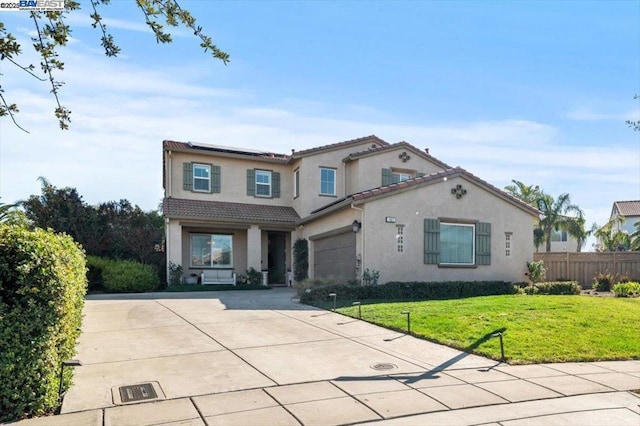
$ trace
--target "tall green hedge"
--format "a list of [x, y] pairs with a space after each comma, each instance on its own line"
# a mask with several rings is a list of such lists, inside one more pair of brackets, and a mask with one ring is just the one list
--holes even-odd
[[130, 293], [145, 292], [154, 290], [159, 285], [158, 275], [155, 269], [151, 266], [128, 260], [111, 260], [106, 263], [102, 271], [102, 275], [105, 291], [113, 293]]
[[[86, 282], [85, 256], [81, 248], [69, 236], [39, 229], [31, 230], [14, 226], [0, 225], [0, 422], [16, 420], [24, 417], [39, 415], [49, 412], [58, 405], [59, 370], [62, 361], [73, 358], [81, 324]], [[69, 386], [72, 372], [68, 369], [63, 381], [63, 389]]]
[[145, 292], [155, 290], [158, 286], [159, 282], [158, 275], [154, 267], [129, 260], [115, 260], [94, 256], [87, 256], [87, 262], [88, 270], [87, 274], [90, 291], [104, 291], [112, 293], [130, 293]]

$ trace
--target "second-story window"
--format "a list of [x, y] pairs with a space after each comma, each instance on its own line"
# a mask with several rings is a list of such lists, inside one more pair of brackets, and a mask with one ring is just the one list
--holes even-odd
[[333, 196], [336, 195], [336, 170], [329, 168], [320, 168], [320, 195], [329, 195]]
[[209, 165], [193, 163], [193, 191], [210, 192], [211, 176], [211, 166]]
[[298, 197], [300, 194], [300, 185], [299, 187], [300, 181], [300, 170], [298, 169], [297, 168], [294, 172], [294, 198]]
[[392, 181], [395, 183], [400, 182], [411, 179], [413, 176], [407, 173], [393, 173], [392, 176]]
[[256, 196], [263, 197], [271, 197], [271, 171], [257, 170], [255, 172], [255, 192]]

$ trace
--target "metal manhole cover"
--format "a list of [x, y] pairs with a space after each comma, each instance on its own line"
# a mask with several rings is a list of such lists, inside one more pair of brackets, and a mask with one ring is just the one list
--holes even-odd
[[375, 370], [382, 371], [392, 370], [398, 368], [395, 364], [389, 363], [377, 363], [372, 365], [369, 367]]
[[141, 384], [124, 386], [119, 387], [119, 392], [121, 399], [122, 403], [126, 403], [130, 402], [148, 400], [157, 398], [158, 396], [152, 384], [150, 383], [145, 383]]

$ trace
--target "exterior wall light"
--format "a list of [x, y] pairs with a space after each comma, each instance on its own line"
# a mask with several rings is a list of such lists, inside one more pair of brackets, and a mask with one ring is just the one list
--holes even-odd
[[357, 233], [361, 229], [362, 225], [358, 220], [354, 220], [352, 224], [352, 229], [354, 233]]

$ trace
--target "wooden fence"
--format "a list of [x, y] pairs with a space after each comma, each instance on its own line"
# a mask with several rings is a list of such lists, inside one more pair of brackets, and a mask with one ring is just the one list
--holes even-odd
[[570, 252], [534, 253], [534, 261], [543, 260], [546, 271], [546, 281], [554, 281], [560, 279], [566, 279], [578, 281], [583, 288], [591, 288], [595, 274], [602, 272], [609, 272], [618, 278], [624, 276], [633, 281], [640, 281], [640, 250], [630, 252], [608, 252], [604, 253], [586, 252]]

